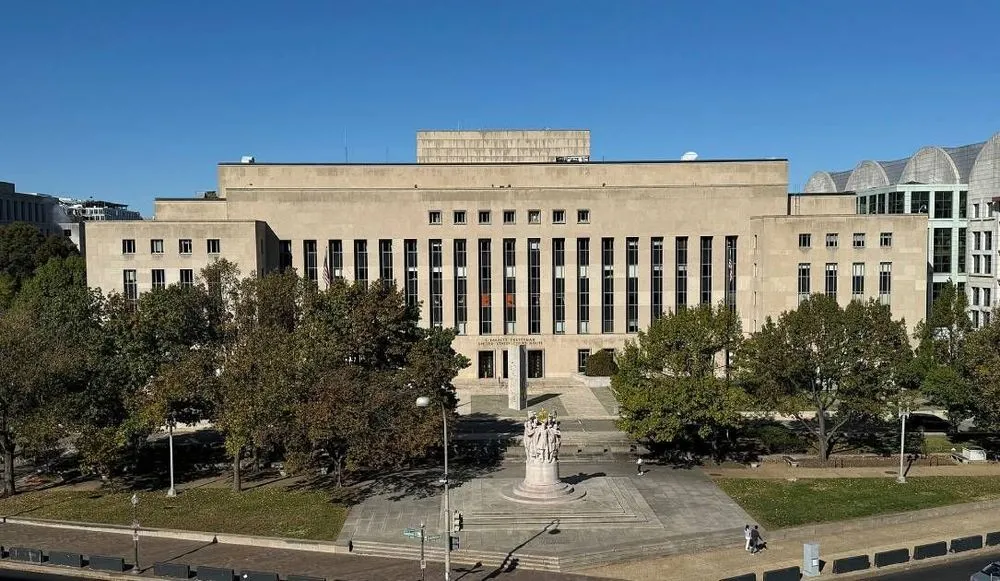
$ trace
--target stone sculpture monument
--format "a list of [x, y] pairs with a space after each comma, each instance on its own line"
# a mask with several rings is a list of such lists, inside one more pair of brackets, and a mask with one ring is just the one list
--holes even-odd
[[526, 456], [526, 467], [524, 480], [512, 488], [509, 492], [504, 494], [506, 498], [520, 502], [539, 504], [561, 503], [581, 499], [586, 492], [577, 490], [570, 484], [560, 481], [558, 455], [561, 442], [561, 433], [555, 413], [547, 413], [543, 412], [541, 419], [535, 412], [531, 412], [524, 424], [523, 444]]

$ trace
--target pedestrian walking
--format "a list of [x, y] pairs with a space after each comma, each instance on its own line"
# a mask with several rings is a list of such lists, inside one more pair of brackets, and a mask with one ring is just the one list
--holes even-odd
[[637, 469], [637, 474], [641, 477], [644, 473], [642, 467], [643, 463], [643, 459], [640, 457], [636, 459]]
[[753, 528], [750, 532], [751, 536], [750, 544], [752, 548], [752, 553], [756, 554], [761, 550], [766, 548], [766, 543], [763, 539], [761, 535], [757, 524]]
[[744, 530], [745, 546], [745, 550], [749, 553], [751, 550], [751, 544], [752, 536], [750, 524], [746, 524]]

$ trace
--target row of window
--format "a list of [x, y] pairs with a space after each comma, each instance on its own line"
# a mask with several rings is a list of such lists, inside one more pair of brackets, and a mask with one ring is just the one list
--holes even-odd
[[972, 287], [972, 306], [993, 307], [991, 297], [992, 292], [990, 288], [986, 288]]
[[[812, 248], [812, 233], [800, 233], [798, 236], [798, 247], [804, 249]], [[826, 233], [825, 238], [825, 247], [830, 248], [839, 248], [839, 233]], [[866, 248], [866, 233], [853, 233], [852, 240], [852, 246], [855, 248]], [[892, 244], [893, 236], [891, 232], [881, 232], [879, 238], [879, 244], [881, 248], [891, 248]]]
[[[797, 273], [797, 290], [799, 302], [801, 302], [813, 294], [812, 283], [812, 263], [799, 263]], [[880, 301], [887, 304], [891, 293], [892, 281], [892, 262], [880, 262], [878, 272], [878, 293]], [[851, 263], [851, 293], [852, 299], [863, 299], [865, 291], [866, 267], [865, 263]], [[838, 285], [839, 267], [838, 263], [825, 263], [823, 279], [824, 283], [823, 290], [824, 294], [836, 298], [839, 291]]]
[[[950, 219], [954, 217], [954, 207], [958, 206], [958, 219], [967, 219], [967, 191], [959, 191], [957, 205], [953, 191], [934, 191], [932, 199], [930, 191], [911, 191], [910, 195], [909, 212], [906, 206], [906, 192], [890, 192], [858, 196], [857, 201], [857, 214], [929, 214], [929, 210], [933, 209], [932, 219]], [[977, 203], [975, 212], [979, 212]]]
[[[193, 253], [193, 243], [192, 239], [178, 239], [178, 250], [179, 254], [187, 255]], [[136, 239], [122, 239], [122, 254], [129, 255], [136, 254]], [[206, 242], [206, 250], [208, 254], [221, 254], [221, 243], [220, 239], [208, 239]], [[150, 239], [150, 254], [164, 254], [164, 239]]]
[[[467, 224], [467, 210], [453, 210], [452, 215], [452, 224], [463, 225]], [[481, 225], [488, 225], [492, 223], [492, 210], [477, 210], [477, 222]], [[542, 224], [542, 211], [538, 209], [527, 210], [527, 223], [532, 224]], [[517, 223], [517, 212], [513, 210], [502, 210], [503, 225], [513, 225]], [[551, 215], [553, 224], [566, 224], [566, 209], [554, 209]], [[432, 225], [442, 225], [442, 210], [429, 210], [428, 215], [428, 222]], [[576, 214], [576, 221], [580, 224], [586, 224], [590, 222], [590, 209], [577, 209]]]
[[0, 220], [5, 222], [24, 221], [39, 223], [47, 221], [46, 208], [43, 204], [29, 201], [5, 199], [0, 201]]
[[[138, 288], [137, 271], [134, 269], [127, 269], [123, 271], [123, 293], [125, 298], [130, 301], [134, 302], [138, 300]], [[165, 269], [152, 269], [151, 273], [152, 289], [161, 289], [166, 287], [166, 273]], [[179, 269], [179, 281], [181, 286], [193, 286], [195, 281], [194, 269]]]
[[973, 233], [973, 251], [993, 251], [993, 232], [989, 231], [983, 231], [981, 232], [977, 231]]
[[[480, 335], [493, 334], [493, 265], [495, 248], [493, 239], [478, 239], [470, 250], [468, 240], [456, 238], [453, 242], [455, 326], [460, 334], [467, 333], [469, 284], [468, 255], [471, 250], [478, 256], [477, 286]], [[517, 251], [518, 239], [503, 238], [499, 249], [501, 305], [504, 334], [518, 334]], [[614, 333], [616, 247], [614, 238], [601, 238], [599, 252], [601, 333]], [[567, 239], [556, 238], [552, 240], [552, 333], [564, 334], [567, 326], [566, 300], [567, 254]], [[527, 242], [527, 334], [542, 333], [541, 306], [541, 238], [529, 238]], [[577, 333], [590, 333], [591, 277], [591, 238], [577, 238], [575, 246], [577, 272]], [[639, 331], [639, 237], [625, 238], [625, 296], [626, 332], [633, 333]], [[443, 326], [443, 242], [439, 239], [428, 240], [429, 272], [430, 324], [437, 327]], [[654, 237], [649, 240], [651, 256], [650, 272], [651, 316], [657, 318], [665, 311], [664, 282], [664, 237]], [[711, 303], [713, 287], [713, 236], [699, 237], [699, 274], [698, 303]], [[408, 305], [418, 305], [418, 240], [406, 238], [403, 242], [404, 270], [403, 292]], [[688, 306], [688, 237], [675, 237], [675, 309]], [[737, 255], [737, 236], [726, 236], [724, 240], [725, 264], [724, 302], [735, 310]], [[345, 278], [343, 240], [328, 240], [323, 263], [325, 281]], [[378, 243], [378, 279], [389, 285], [395, 285], [393, 270], [393, 239], [380, 239]], [[353, 240], [354, 280], [366, 284], [370, 281], [368, 240]], [[319, 282], [319, 261], [317, 240], [305, 240], [303, 244], [305, 277], [312, 282]], [[292, 241], [279, 242], [279, 268], [292, 268]]]
[[991, 316], [991, 312], [987, 310], [981, 312], [977, 310], [971, 310], [972, 323], [974, 328], [979, 328], [983, 326], [987, 326], [990, 324]]

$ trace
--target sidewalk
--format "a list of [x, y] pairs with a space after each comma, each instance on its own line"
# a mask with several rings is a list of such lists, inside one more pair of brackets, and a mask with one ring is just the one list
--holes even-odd
[[823, 574], [828, 577], [833, 559], [906, 547], [912, 551], [912, 546], [974, 534], [984, 534], [989, 531], [1000, 530], [1000, 516], [993, 511], [980, 511], [933, 519], [888, 526], [836, 535], [823, 535], [816, 537], [768, 542], [768, 549], [754, 556], [744, 551], [742, 538], [735, 539], [730, 547], [691, 554], [649, 559], [588, 569], [580, 572], [590, 575], [630, 580], [664, 579], [663, 572], [670, 571], [670, 579], [697, 581], [717, 581], [722, 578], [755, 572], [760, 579], [764, 571], [802, 565], [803, 542], [819, 542], [821, 559], [827, 563]]
[[[783, 463], [768, 463], [756, 468], [728, 468], [708, 466], [703, 467], [704, 472], [714, 478], [777, 479], [851, 478], [895, 478], [898, 474], [898, 468], [889, 466], [871, 467], [817, 468], [790, 467]], [[981, 464], [962, 464], [939, 466], [913, 466], [906, 473], [907, 477], [934, 476], [983, 476], [1000, 475], [1000, 463], [983, 463]]]
[[[283, 578], [289, 574], [322, 577], [330, 581], [391, 581], [420, 580], [419, 562], [414, 561], [234, 545], [194, 542], [172, 539], [142, 538], [139, 559], [143, 575], [152, 576], [152, 563], [169, 561], [191, 565], [192, 569], [199, 565], [234, 569], [238, 573], [245, 570], [278, 572]], [[91, 531], [8, 524], [0, 524], [0, 544], [4, 547], [16, 546], [111, 556], [123, 556], [128, 564], [134, 560], [131, 534], [96, 533]], [[455, 564], [453, 577], [469, 581], [496, 579], [516, 581], [594, 581], [592, 577], [577, 575], [518, 570], [509, 573], [499, 572], [491, 567], [471, 568]], [[427, 579], [442, 578], [443, 570], [441, 563], [428, 562], [426, 573]], [[53, 574], [71, 574], [71, 569], [53, 567]]]

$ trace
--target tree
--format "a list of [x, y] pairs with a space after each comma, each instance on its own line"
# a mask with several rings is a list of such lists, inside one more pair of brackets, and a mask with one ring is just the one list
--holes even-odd
[[[903, 321], [893, 321], [888, 307], [874, 302], [853, 301], [845, 308], [841, 308], [833, 297], [814, 295], [801, 303], [796, 310], [783, 313], [776, 322], [769, 317], [761, 329], [747, 340], [738, 354], [737, 363], [740, 379], [763, 408], [794, 417], [815, 437], [819, 456], [826, 461], [838, 440], [852, 421], [879, 417], [896, 410], [912, 355]], [[806, 417], [809, 410], [814, 411], [814, 418]]]
[[717, 452], [718, 437], [725, 429], [739, 424], [746, 401], [745, 393], [727, 378], [725, 355], [739, 345], [741, 335], [738, 316], [725, 306], [700, 305], [694, 308], [678, 310], [656, 320], [633, 341], [628, 341], [618, 357], [618, 373], [612, 377], [611, 386], [620, 407], [619, 427], [634, 437], [659, 444], [679, 443], [683, 440], [693, 438], [709, 442]]
[[965, 347], [964, 366], [966, 373], [966, 380], [972, 388], [971, 413], [975, 418], [977, 428], [983, 430], [1000, 428], [1000, 318], [1000, 309], [995, 309], [989, 323], [969, 335]]
[[914, 373], [923, 394], [930, 402], [946, 408], [952, 429], [957, 430], [960, 423], [973, 415], [975, 394], [962, 368], [965, 343], [972, 330], [972, 325], [967, 312], [967, 300], [964, 292], [960, 292], [950, 280], [942, 289], [939, 296], [934, 302], [928, 320], [918, 324], [914, 337], [920, 340], [914, 361]]
[[24, 281], [32, 276], [35, 270], [52, 258], [64, 258], [79, 254], [75, 246], [67, 237], [54, 235], [46, 236], [40, 232], [38, 228], [28, 223], [18, 222], [0, 228], [0, 280], [5, 281], [1, 284], [12, 288], [15, 293]]

